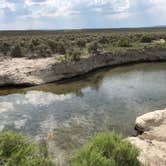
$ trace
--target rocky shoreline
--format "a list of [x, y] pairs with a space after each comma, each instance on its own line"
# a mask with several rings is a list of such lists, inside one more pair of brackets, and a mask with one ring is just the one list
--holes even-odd
[[127, 50], [114, 53], [104, 53], [84, 58], [74, 62], [61, 62], [57, 61], [55, 57], [46, 58], [40, 59], [31, 59], [19, 58], [7, 59], [1, 60], [0, 65], [0, 86], [12, 86], [16, 85], [21, 86], [30, 86], [37, 85], [54, 82], [79, 76], [104, 67], [110, 67], [134, 63], [147, 62], [166, 61], [166, 48], [147, 48], [149, 49], [133, 50]]
[[140, 150], [140, 154], [139, 159], [143, 164], [151, 166], [162, 166], [166, 165], [166, 109], [162, 110], [159, 110], [145, 114], [137, 118], [136, 121], [135, 129], [138, 131], [139, 135], [136, 137], [132, 137], [128, 138], [128, 139], [131, 143], [136, 145]]

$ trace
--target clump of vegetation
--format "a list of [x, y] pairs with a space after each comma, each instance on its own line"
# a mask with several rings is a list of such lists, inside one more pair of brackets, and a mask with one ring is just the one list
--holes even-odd
[[1, 47], [1, 51], [5, 56], [10, 50], [10, 44], [5, 42], [3, 43], [2, 43]]
[[99, 36], [98, 42], [101, 44], [108, 44], [109, 42], [109, 38], [105, 36], [101, 36], [100, 38]]
[[23, 55], [21, 49], [19, 45], [18, 45], [14, 46], [14, 47], [11, 52], [11, 56], [14, 57], [23, 57]]
[[80, 50], [77, 48], [73, 49], [69, 49], [67, 50], [65, 55], [63, 56], [61, 56], [57, 59], [63, 62], [72, 62], [73, 61], [74, 62], [79, 60], [81, 56], [82, 55], [81, 50]]
[[40, 57], [50, 57], [51, 55], [51, 50], [47, 45], [43, 44], [39, 44], [36, 48], [36, 52], [39, 56], [40, 54]]
[[88, 52], [91, 54], [97, 54], [99, 51], [100, 47], [98, 43], [96, 42], [91, 42], [88, 46]]
[[146, 43], [151, 43], [152, 41], [153, 40], [154, 40], [153, 36], [148, 34], [144, 34], [141, 38], [141, 42]]
[[62, 41], [61, 41], [57, 44], [56, 53], [62, 54], [65, 54], [66, 52], [65, 43]]
[[81, 49], [85, 48], [86, 46], [86, 41], [82, 39], [79, 39], [77, 42], [78, 47]]
[[55, 166], [55, 165], [51, 160], [48, 155], [46, 148], [43, 147], [46, 145], [40, 145], [40, 146], [35, 143], [30, 142], [26, 137], [21, 134], [17, 134], [11, 131], [7, 131], [9, 132], [1, 132], [0, 135], [0, 165], [5, 166]]
[[100, 134], [99, 134], [95, 137], [91, 139], [88, 143], [75, 153], [71, 160], [71, 166], [139, 166], [141, 165], [137, 158], [139, 154], [139, 151], [134, 145], [130, 144], [127, 140], [123, 140], [122, 137], [113, 133], [102, 133]]
[[68, 52], [68, 56], [70, 61], [78, 61], [80, 59], [81, 55], [81, 51], [79, 49], [75, 48], [76, 49], [70, 49]]
[[118, 47], [130, 47], [130, 45], [131, 47], [130, 42], [128, 38], [121, 38], [118, 42]]

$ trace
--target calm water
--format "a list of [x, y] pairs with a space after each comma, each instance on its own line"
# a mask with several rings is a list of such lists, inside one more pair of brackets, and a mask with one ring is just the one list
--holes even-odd
[[50, 152], [58, 158], [58, 162], [63, 165], [62, 159], [65, 158], [66, 154], [72, 150], [80, 146], [85, 140], [96, 132], [113, 130], [121, 133], [126, 136], [134, 134], [134, 121], [137, 116], [147, 112], [166, 107], [166, 63], [147, 64], [141, 64], [111, 69], [99, 72], [95, 74], [87, 76], [82, 80], [72, 82], [64, 84], [50, 84], [37, 87], [22, 89], [0, 89], [0, 130], [7, 130], [9, 129], [23, 132], [33, 137], [31, 138], [39, 139], [43, 138], [48, 140], [48, 146], [50, 146]]

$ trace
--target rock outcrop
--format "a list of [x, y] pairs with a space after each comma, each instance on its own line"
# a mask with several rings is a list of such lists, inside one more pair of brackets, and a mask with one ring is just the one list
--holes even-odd
[[149, 49], [135, 50], [131, 50], [121, 51], [113, 54], [111, 53], [104, 53], [92, 56], [86, 58], [82, 58], [75, 62], [59, 62], [53, 57], [49, 58], [37, 59], [33, 59], [18, 58], [3, 60], [0, 63], [0, 86], [15, 85], [36, 85], [53, 82], [65, 79], [82, 75], [99, 68], [110, 66], [114, 66], [133, 63], [146, 62], [162, 61], [166, 61], [166, 49], [157, 48]]
[[164, 110], [159, 110], [145, 114], [141, 116], [136, 119], [136, 125], [135, 127], [138, 132], [143, 134], [136, 136], [138, 137], [131, 137], [130, 136], [129, 141], [134, 144], [141, 150], [139, 158], [142, 163], [146, 165], [153, 166], [165, 166], [166, 164], [166, 109]]

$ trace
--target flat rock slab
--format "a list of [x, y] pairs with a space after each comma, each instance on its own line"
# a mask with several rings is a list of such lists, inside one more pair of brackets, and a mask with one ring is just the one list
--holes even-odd
[[145, 114], [141, 116], [136, 119], [136, 125], [135, 127], [138, 132], [142, 132], [142, 134], [137, 137], [132, 137], [128, 138], [130, 142], [134, 144], [141, 150], [139, 158], [141, 162], [145, 164], [145, 165], [156, 166], [165, 166], [166, 164], [166, 109], [162, 110], [159, 110]]
[[137, 137], [130, 137], [129, 140], [132, 144], [134, 144], [141, 150], [140, 154], [139, 159], [145, 166], [166, 166], [166, 142], [159, 141], [153, 140], [144, 139]]
[[38, 72], [42, 70], [44, 70], [48, 68], [53, 64], [57, 62], [56, 61], [54, 57], [51, 57], [47, 58], [34, 59], [18, 58], [11, 58], [0, 61], [0, 86], [14, 84], [41, 84], [45, 82], [39, 77], [31, 73], [33, 73]]

